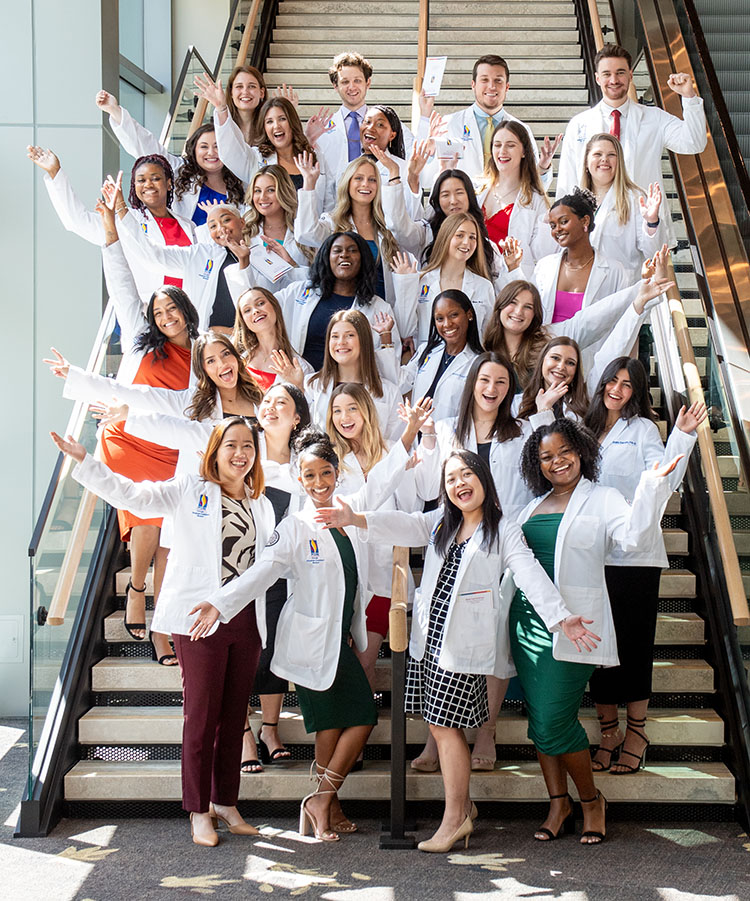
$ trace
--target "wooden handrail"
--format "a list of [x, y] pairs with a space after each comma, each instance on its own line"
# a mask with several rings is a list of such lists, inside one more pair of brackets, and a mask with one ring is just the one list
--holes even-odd
[[420, 119], [419, 98], [421, 91], [427, 56], [428, 48], [429, 8], [429, 0], [420, 0], [419, 11], [418, 40], [417, 73], [414, 79], [413, 86], [412, 117], [412, 131], [416, 135]]
[[85, 489], [78, 507], [70, 539], [63, 559], [46, 620], [47, 624], [55, 626], [63, 625], [75, 578], [78, 572], [87, 536], [89, 532], [98, 497], [89, 490]]
[[[235, 62], [235, 66], [240, 66], [246, 63], [255, 26], [262, 0], [254, 0], [247, 17], [242, 39]], [[203, 123], [209, 103], [200, 97], [195, 109], [188, 132], [188, 139]], [[221, 66], [221, 58], [218, 58], [214, 75], [217, 76]]]
[[588, 6], [591, 25], [593, 33], [595, 46], [597, 51], [601, 50], [605, 42], [600, 19], [597, 0], [588, 0]]
[[391, 601], [389, 616], [389, 644], [392, 651], [399, 653], [406, 651], [408, 644], [407, 613], [408, 589], [409, 549], [402, 547], [394, 547], [393, 554], [393, 567]]

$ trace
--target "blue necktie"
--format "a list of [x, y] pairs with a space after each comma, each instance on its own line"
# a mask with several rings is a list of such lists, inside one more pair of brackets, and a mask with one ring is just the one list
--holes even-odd
[[348, 149], [348, 160], [351, 161], [359, 157], [362, 152], [360, 138], [359, 118], [357, 112], [351, 111], [348, 115], [347, 131]]

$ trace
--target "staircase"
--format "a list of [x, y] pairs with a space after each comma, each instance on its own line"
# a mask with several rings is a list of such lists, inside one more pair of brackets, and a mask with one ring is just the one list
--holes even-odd
[[[723, 763], [725, 726], [717, 711], [713, 669], [705, 658], [706, 633], [691, 555], [691, 537], [678, 493], [670, 499], [663, 524], [670, 565], [662, 574], [655, 654], [654, 693], [647, 728], [651, 742], [646, 769], [626, 778], [597, 774], [597, 784], [611, 802], [637, 802], [642, 816], [659, 805], [707, 805], [730, 816], [735, 799], [735, 779]], [[112, 587], [121, 608], [101, 623], [108, 653], [91, 671], [92, 707], [79, 721], [80, 760], [65, 776], [65, 796], [75, 812], [97, 802], [180, 801], [181, 690], [179, 670], [152, 664], [142, 643], [133, 642], [121, 623], [128, 570], [119, 571]], [[510, 112], [529, 123], [539, 138], [561, 132], [568, 119], [588, 103], [572, 1], [534, 0], [519, 2], [432, 0], [428, 53], [450, 55], [438, 107], [447, 111], [471, 103], [471, 67], [478, 54], [495, 51], [507, 58], [511, 72]], [[369, 58], [375, 69], [370, 97], [394, 106], [405, 121], [410, 119], [412, 80], [416, 72], [418, 2], [378, 2], [281, 0], [265, 75], [270, 87], [287, 81], [299, 91], [302, 120], [322, 105], [338, 105], [325, 70], [333, 56], [345, 48], [357, 49]], [[494, 772], [472, 774], [472, 797], [479, 801], [543, 801], [547, 796], [519, 702], [506, 702], [497, 724], [498, 760]], [[280, 733], [295, 762], [242, 777], [240, 799], [256, 801], [297, 801], [310, 790], [308, 771], [313, 754], [313, 737], [306, 734], [291, 685], [281, 718]], [[390, 659], [379, 660], [376, 689], [381, 716], [367, 747], [365, 769], [346, 780], [341, 797], [384, 801], [389, 797], [390, 739]], [[665, 185], [673, 208], [680, 245], [673, 259], [702, 374], [707, 379], [708, 335], [669, 163], [665, 156]], [[739, 552], [750, 581], [750, 496], [738, 484], [738, 469], [725, 428], [714, 434]], [[440, 775], [407, 771], [407, 796], [415, 801], [441, 800], [444, 794]], [[415, 756], [427, 733], [421, 719], [407, 721], [408, 757]], [[597, 735], [595, 712], [587, 694], [580, 717], [593, 742]], [[652, 393], [659, 406], [658, 367], [652, 362]], [[644, 66], [637, 73], [639, 95], [648, 88], [648, 76]]]

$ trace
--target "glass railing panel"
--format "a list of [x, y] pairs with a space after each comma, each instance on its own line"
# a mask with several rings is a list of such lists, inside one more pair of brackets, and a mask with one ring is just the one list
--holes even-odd
[[[97, 541], [105, 510], [102, 500], [87, 496], [71, 475], [74, 463], [67, 457], [53, 478], [43, 509], [30, 549], [30, 669], [29, 732], [29, 793], [45, 764], [37, 752], [45, 730], [54, 727], [47, 717], [50, 707], [57, 708], [61, 668], [71, 637], [95, 545]], [[116, 372], [121, 358], [118, 331], [111, 303], [105, 312], [87, 369], [110, 377]], [[97, 426], [84, 403], [76, 403], [65, 430], [93, 453], [97, 442]]]
[[176, 90], [177, 101], [173, 103], [173, 109], [170, 128], [166, 141], [167, 150], [176, 155], [181, 155], [194, 116], [198, 100], [194, 93], [194, 79], [197, 74], [212, 76], [212, 72], [199, 53], [195, 48], [191, 46], [186, 56]]
[[[217, 68], [217, 77], [221, 79], [222, 85], [226, 87], [229, 76], [236, 65], [250, 63], [250, 59], [260, 25], [260, 14], [256, 16], [255, 21], [252, 25], [252, 32], [248, 41], [245, 34], [247, 21], [253, 5], [253, 0], [240, 0], [237, 6], [229, 28], [227, 43]], [[240, 60], [239, 55], [244, 41], [248, 49], [246, 57]]]

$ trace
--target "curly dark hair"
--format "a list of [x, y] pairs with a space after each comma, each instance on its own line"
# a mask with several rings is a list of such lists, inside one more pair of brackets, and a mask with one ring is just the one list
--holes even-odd
[[456, 450], [447, 457], [442, 466], [439, 501], [443, 508], [443, 517], [435, 533], [435, 549], [441, 555], [445, 555], [463, 519], [463, 512], [449, 499], [445, 486], [445, 470], [448, 463], [453, 459], [457, 458], [476, 475], [484, 491], [484, 500], [482, 506], [483, 551], [491, 551], [497, 543], [500, 522], [503, 514], [490, 468], [483, 458], [477, 454], [467, 450]]
[[566, 195], [560, 198], [553, 203], [550, 209], [554, 209], [560, 206], [566, 206], [581, 220], [587, 215], [589, 218], [588, 233], [592, 232], [595, 225], [595, 215], [598, 206], [595, 197], [590, 191], [576, 186], [572, 193]]
[[147, 307], [146, 316], [148, 328], [137, 336], [134, 342], [134, 348], [144, 353], [153, 352], [152, 364], [167, 358], [167, 353], [164, 349], [169, 340], [158, 327], [155, 321], [153, 309], [157, 296], [164, 295], [170, 298], [175, 304], [185, 320], [187, 327], [188, 336], [192, 342], [199, 336], [199, 316], [196, 309], [185, 292], [174, 285], [164, 284], [152, 294]]
[[432, 211], [428, 216], [427, 220], [432, 231], [433, 240], [426, 246], [422, 254], [421, 265], [426, 265], [429, 261], [434, 245], [434, 240], [438, 233], [441, 226], [447, 215], [440, 207], [439, 197], [442, 186], [446, 180], [453, 178], [461, 181], [467, 193], [469, 204], [468, 212], [476, 222], [479, 238], [484, 248], [485, 258], [493, 279], [497, 276], [493, 246], [489, 238], [484, 217], [478, 202], [473, 184], [470, 177], [460, 169], [449, 169], [441, 172], [435, 182], [428, 201]]
[[138, 197], [136, 192], [135, 181], [137, 171], [142, 165], [153, 164], [159, 166], [163, 171], [165, 179], [172, 184], [167, 190], [166, 206], [169, 209], [174, 198], [174, 173], [170, 163], [163, 155], [157, 154], [150, 154], [137, 158], [131, 170], [131, 182], [128, 200], [131, 207], [140, 211], [146, 209], [145, 205]]
[[[174, 195], [180, 201], [184, 193], [191, 190], [196, 186], [201, 186], [205, 184], [205, 174], [198, 164], [196, 159], [195, 150], [197, 143], [205, 134], [216, 132], [213, 123], [208, 123], [198, 128], [187, 140], [183, 152], [184, 164], [180, 169], [174, 181]], [[244, 200], [245, 192], [243, 182], [224, 165], [221, 174], [225, 184], [229, 201], [240, 207]]]
[[360, 254], [360, 268], [356, 284], [355, 299], [361, 305], [370, 305], [375, 294], [375, 263], [367, 242], [358, 233], [351, 231], [333, 233], [327, 237], [318, 250], [310, 266], [308, 286], [314, 289], [319, 289], [323, 299], [334, 293], [335, 279], [330, 264], [330, 254], [333, 244], [337, 239], [345, 236], [350, 238], [357, 244]]
[[313, 425], [302, 430], [296, 438], [293, 445], [293, 451], [298, 459], [304, 454], [310, 454], [331, 464], [338, 473], [339, 467], [339, 458], [328, 435]]
[[542, 426], [535, 430], [526, 442], [522, 452], [520, 466], [523, 479], [535, 496], [541, 496], [551, 489], [552, 485], [542, 473], [539, 458], [539, 451], [542, 440], [552, 434], [558, 434], [562, 436], [573, 451], [579, 457], [582, 477], [595, 483], [598, 479], [600, 470], [600, 449], [598, 441], [591, 431], [584, 426], [568, 418], [557, 419], [551, 424]]

